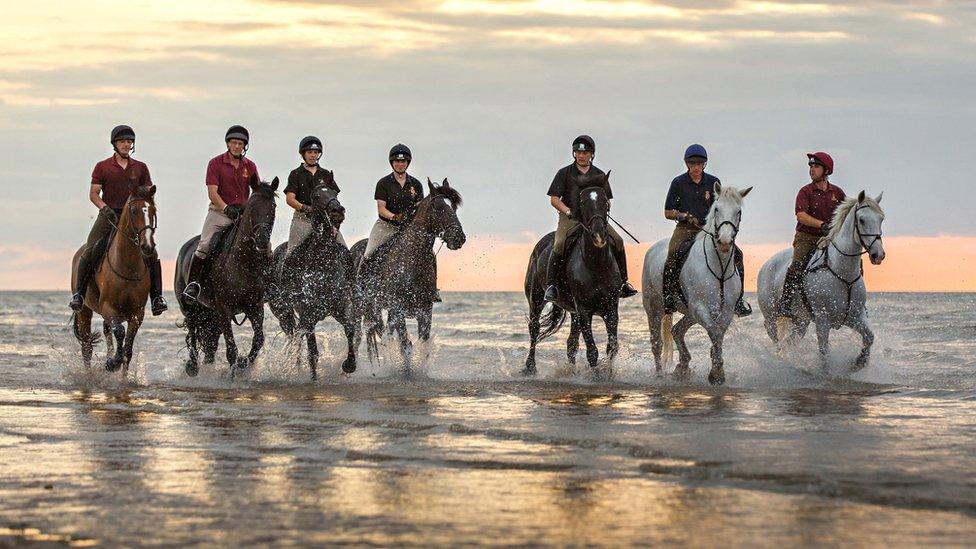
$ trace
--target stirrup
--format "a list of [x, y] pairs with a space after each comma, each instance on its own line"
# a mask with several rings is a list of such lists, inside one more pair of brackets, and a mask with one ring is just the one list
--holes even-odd
[[71, 299], [69, 303], [69, 307], [74, 311], [80, 311], [84, 303], [84, 298], [83, 293], [77, 292], [73, 294]]
[[628, 298], [633, 296], [638, 293], [628, 281], [624, 281], [622, 285], [619, 292], [620, 297], [624, 298]]
[[751, 305], [750, 305], [741, 299], [735, 303], [734, 311], [735, 315], [739, 317], [743, 317], [751, 315], [753, 311]]
[[201, 287], [198, 281], [192, 281], [185, 287], [183, 292], [183, 296], [191, 300], [196, 301], [198, 298], [201, 291]]
[[163, 296], [159, 295], [152, 299], [151, 306], [151, 311], [154, 316], [159, 316], [168, 309], [168, 305]]
[[544, 301], [550, 302], [554, 302], [558, 297], [558, 291], [555, 285], [549, 285], [546, 290], [544, 298]]

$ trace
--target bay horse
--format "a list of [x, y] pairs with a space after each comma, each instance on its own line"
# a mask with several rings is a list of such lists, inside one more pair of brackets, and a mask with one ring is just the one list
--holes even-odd
[[[144, 260], [155, 256], [156, 209], [153, 197], [156, 191], [156, 185], [136, 187], [127, 199], [106, 251], [102, 256], [86, 292], [82, 309], [72, 315], [73, 333], [80, 343], [85, 366], [89, 367], [97, 335], [92, 335], [91, 326], [93, 312], [102, 316], [107, 353], [105, 369], [111, 372], [121, 369], [125, 378], [132, 356], [134, 340], [143, 320], [150, 287], [149, 272]], [[84, 246], [74, 253], [72, 261], [72, 288], [76, 283], [78, 263]]]
[[308, 348], [308, 360], [313, 381], [317, 378], [318, 349], [314, 331], [317, 323], [331, 316], [343, 326], [348, 345], [347, 356], [342, 365], [343, 373], [353, 373], [356, 368], [355, 338], [358, 332], [353, 297], [353, 290], [356, 278], [350, 251], [338, 241], [335, 235], [345, 218], [345, 209], [338, 200], [336, 191], [321, 184], [312, 190], [311, 198], [313, 233], [293, 251], [285, 262], [289, 243], [282, 243], [274, 252], [275, 268], [275, 280], [280, 292], [268, 302], [271, 310], [278, 319], [282, 329], [291, 339], [305, 337]]
[[378, 356], [378, 343], [383, 333], [383, 311], [387, 312], [388, 333], [398, 335], [406, 374], [410, 374], [412, 345], [406, 326], [406, 318], [417, 318], [419, 339], [429, 341], [432, 321], [432, 308], [436, 287], [436, 273], [435, 256], [432, 247], [436, 238], [440, 238], [450, 250], [459, 250], [467, 239], [456, 213], [462, 202], [461, 194], [444, 179], [441, 185], [435, 185], [428, 179], [429, 194], [417, 204], [416, 212], [408, 223], [378, 249], [364, 264], [362, 259], [369, 239], [358, 241], [351, 249], [359, 277], [359, 283], [363, 293], [363, 301], [360, 313], [367, 334], [367, 351], [370, 361], [375, 361]]
[[[547, 234], [535, 246], [529, 260], [524, 285], [524, 291], [529, 307], [529, 327], [530, 347], [522, 374], [530, 376], [536, 374], [536, 344], [556, 333], [564, 323], [568, 311], [572, 320], [567, 346], [567, 359], [575, 365], [581, 332], [586, 346], [586, 355], [590, 367], [596, 369], [599, 356], [592, 329], [592, 320], [595, 315], [603, 318], [607, 333], [607, 354], [610, 361], [618, 353], [619, 292], [622, 282], [621, 270], [616, 262], [607, 230], [609, 202], [603, 185], [581, 189], [579, 198], [582, 228], [573, 241], [566, 241], [565, 281], [559, 285], [558, 297], [549, 311], [543, 315], [547, 282], [547, 263], [554, 242], [555, 232]], [[609, 173], [597, 176], [608, 180]]]
[[[253, 174], [249, 184], [251, 193], [243, 211], [226, 233], [217, 239], [209, 255], [209, 264], [201, 276], [203, 291], [195, 302], [182, 295], [188, 282], [189, 264], [201, 236], [195, 236], [183, 245], [176, 260], [175, 291], [184, 319], [183, 327], [187, 330], [186, 340], [189, 356], [185, 363], [185, 371], [190, 376], [196, 376], [199, 370], [198, 343], [203, 347], [205, 364], [213, 363], [220, 335], [224, 336], [226, 355], [232, 378], [236, 371], [250, 368], [263, 346], [265, 338], [263, 327], [265, 294], [271, 279], [272, 260], [271, 236], [275, 218], [275, 199], [279, 181], [276, 176], [271, 183], [259, 181]], [[234, 317], [242, 312], [254, 330], [250, 351], [246, 357], [239, 357], [233, 333]]]
[[810, 259], [797, 298], [792, 305], [791, 319], [776, 319], [775, 306], [781, 294], [787, 269], [792, 259], [792, 249], [782, 250], [769, 259], [759, 271], [758, 284], [759, 299], [765, 327], [770, 338], [780, 344], [802, 338], [811, 321], [815, 324], [822, 367], [826, 370], [829, 351], [829, 331], [847, 325], [862, 337], [862, 350], [851, 366], [852, 372], [867, 366], [874, 337], [869, 323], [866, 305], [866, 288], [863, 277], [862, 255], [867, 254], [872, 264], [880, 265], [885, 258], [882, 236], [882, 225], [885, 215], [880, 206], [883, 193], [872, 199], [862, 190], [856, 198], [848, 198], [835, 209], [830, 230]]
[[740, 229], [743, 198], [751, 191], [752, 187], [742, 190], [716, 182], [714, 186], [715, 199], [708, 213], [703, 229], [696, 237], [679, 275], [680, 286], [687, 303], [677, 309], [684, 316], [672, 327], [673, 315], [664, 313], [662, 289], [664, 265], [667, 257], [670, 238], [663, 239], [654, 244], [645, 254], [642, 278], [643, 304], [647, 317], [656, 371], [660, 374], [663, 366], [670, 364], [673, 356], [673, 341], [679, 349], [679, 361], [673, 373], [678, 377], [686, 377], [689, 373], [690, 355], [684, 337], [689, 328], [698, 323], [705, 329], [711, 342], [711, 368], [708, 375], [709, 383], [715, 385], [726, 382], [722, 349], [724, 337], [734, 317], [734, 306], [742, 291], [742, 282], [735, 266], [734, 255], [735, 241]]

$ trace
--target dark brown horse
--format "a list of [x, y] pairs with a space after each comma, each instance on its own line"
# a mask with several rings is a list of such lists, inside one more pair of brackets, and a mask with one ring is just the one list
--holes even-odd
[[409, 223], [375, 251], [368, 261], [360, 267], [367, 240], [358, 241], [351, 250], [359, 273], [359, 284], [363, 291], [362, 318], [367, 334], [367, 353], [372, 362], [378, 357], [378, 343], [383, 331], [383, 310], [387, 312], [388, 333], [398, 333], [406, 373], [410, 373], [412, 344], [407, 333], [406, 318], [417, 318], [419, 338], [424, 341], [429, 340], [432, 320], [432, 308], [436, 287], [435, 255], [432, 249], [435, 238], [441, 238], [450, 250], [460, 249], [466, 238], [456, 212], [462, 201], [460, 194], [445, 181], [437, 187], [428, 180], [429, 195], [418, 203], [416, 211]]
[[[102, 315], [107, 352], [106, 370], [115, 371], [121, 368], [125, 377], [132, 356], [134, 339], [143, 320], [150, 286], [149, 272], [144, 259], [155, 255], [156, 208], [153, 199], [156, 190], [154, 186], [134, 188], [124, 206], [115, 231], [88, 287], [81, 310], [72, 315], [73, 333], [81, 344], [83, 358], [86, 367], [90, 366], [93, 344], [98, 338], [91, 333], [92, 312]], [[76, 283], [78, 262], [84, 246], [74, 254], [72, 262], [72, 288]]]
[[[275, 217], [275, 196], [279, 182], [277, 177], [269, 184], [253, 177], [250, 183], [251, 195], [242, 213], [224, 236], [216, 241], [215, 249], [211, 250], [209, 267], [201, 277], [204, 288], [198, 300], [194, 302], [183, 296], [190, 261], [200, 237], [195, 236], [182, 246], [177, 259], [175, 289], [187, 331], [186, 342], [190, 354], [184, 366], [187, 375], [194, 376], [199, 372], [198, 343], [203, 347], [205, 363], [213, 363], [220, 335], [224, 336], [226, 355], [233, 377], [237, 369], [244, 369], [252, 365], [263, 345], [265, 338], [263, 328], [265, 293], [272, 275], [272, 251], [270, 239]], [[233, 333], [234, 317], [242, 312], [253, 328], [252, 343], [248, 357], [239, 357]]]
[[269, 303], [271, 311], [278, 319], [283, 331], [292, 339], [304, 337], [308, 348], [308, 360], [313, 380], [317, 378], [318, 349], [314, 329], [319, 322], [330, 316], [342, 325], [347, 339], [347, 356], [341, 367], [345, 373], [352, 373], [356, 368], [355, 338], [357, 333], [357, 320], [353, 300], [353, 288], [357, 280], [349, 250], [336, 239], [335, 233], [345, 218], [345, 210], [339, 202], [335, 191], [323, 185], [312, 189], [312, 215], [313, 233], [293, 250], [286, 261], [287, 241], [275, 250], [275, 280], [281, 291]]
[[567, 242], [565, 267], [564, 280], [559, 286], [559, 297], [547, 314], [543, 315], [547, 263], [554, 239], [554, 233], [548, 234], [537, 243], [530, 258], [525, 279], [525, 293], [529, 306], [529, 323], [530, 347], [523, 373], [530, 376], [536, 373], [535, 351], [537, 342], [554, 334], [562, 326], [567, 311], [571, 314], [571, 330], [567, 344], [567, 357], [571, 363], [575, 363], [581, 332], [587, 348], [586, 353], [591, 368], [597, 367], [598, 353], [592, 330], [593, 315], [602, 316], [608, 333], [607, 354], [611, 360], [619, 350], [617, 337], [619, 289], [622, 283], [622, 278], [611, 248], [612, 243], [607, 234], [609, 202], [602, 187], [588, 187], [580, 191], [580, 203], [582, 230], [574, 242]]

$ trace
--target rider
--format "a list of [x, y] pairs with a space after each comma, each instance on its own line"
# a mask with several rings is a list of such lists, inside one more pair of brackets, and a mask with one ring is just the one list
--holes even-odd
[[[407, 169], [412, 160], [411, 150], [405, 145], [397, 144], [390, 149], [389, 159], [393, 172], [380, 179], [376, 184], [374, 195], [379, 218], [375, 223], [368, 238], [367, 248], [364, 253], [364, 260], [369, 258], [380, 246], [386, 242], [411, 220], [417, 205], [424, 197], [424, 191], [421, 182], [407, 173]], [[434, 302], [441, 302], [439, 290], [434, 290]], [[435, 263], [435, 282], [436, 280], [436, 261]]]
[[[320, 139], [314, 136], [307, 136], [300, 141], [299, 152], [303, 160], [301, 165], [289, 173], [287, 185], [284, 190], [287, 204], [295, 210], [290, 229], [286, 258], [312, 233], [313, 229], [311, 216], [312, 210], [312, 191], [315, 187], [324, 186], [339, 193], [340, 189], [335, 181], [333, 172], [319, 166], [319, 161], [323, 153], [323, 145]], [[335, 230], [336, 240], [345, 246], [345, 242], [340, 232]]]
[[[97, 163], [93, 171], [88, 199], [100, 210], [88, 236], [87, 243], [79, 260], [77, 282], [70, 304], [71, 309], [77, 311], [81, 309], [86, 291], [94, 271], [107, 245], [107, 241], [130, 194], [136, 187], [153, 185], [147, 165], [131, 157], [135, 149], [135, 135], [133, 129], [126, 125], [119, 125], [111, 130], [110, 141], [114, 151], [112, 156]], [[144, 258], [150, 277], [151, 310], [153, 315], [159, 315], [168, 309], [162, 294], [161, 268], [158, 256]]]
[[[663, 301], [665, 313], [670, 314], [675, 312], [680, 305], [679, 250], [690, 239], [694, 239], [701, 230], [715, 197], [714, 185], [720, 182], [718, 178], [703, 171], [708, 159], [706, 148], [699, 144], [693, 144], [686, 149], [683, 157], [688, 171], [672, 179], [665, 203], [665, 218], [678, 221], [668, 246], [668, 253], [663, 272]], [[734, 246], [734, 264], [744, 288], [744, 274], [743, 255], [740, 247]], [[735, 315], [740, 316], [748, 316], [752, 311], [740, 295], [735, 305]]]
[[250, 193], [249, 181], [252, 176], [257, 176], [257, 166], [249, 159], [245, 157], [249, 143], [249, 131], [241, 125], [232, 125], [225, 134], [226, 151], [210, 160], [207, 169], [205, 182], [210, 202], [198, 245], [191, 260], [188, 278], [189, 282], [184, 290], [183, 295], [190, 300], [198, 299], [201, 290], [199, 279], [209, 254], [212, 239], [217, 232], [233, 224], [235, 219], [241, 215]]
[[[589, 135], [580, 135], [572, 142], [572, 154], [575, 161], [557, 171], [547, 193], [550, 198], [550, 203], [559, 213], [554, 242], [547, 266], [547, 287], [545, 295], [545, 301], [554, 301], [557, 297], [556, 276], [562, 269], [565, 240], [583, 227], [579, 220], [579, 194], [586, 187], [603, 186], [608, 200], [613, 198], [609, 182], [603, 183], [604, 172], [592, 164], [595, 153], [595, 142]], [[608, 224], [607, 231], [612, 243], [614, 256], [623, 281], [619, 292], [621, 297], [628, 298], [637, 293], [628, 280], [626, 256], [623, 240], [613, 227]]]
[[792, 261], [785, 277], [783, 290], [777, 308], [777, 316], [789, 316], [794, 296], [802, 280], [805, 269], [822, 236], [827, 234], [835, 209], [846, 197], [843, 190], [829, 182], [828, 177], [833, 173], [834, 163], [830, 155], [825, 152], [807, 153], [810, 180], [812, 182], [800, 188], [795, 201], [795, 208], [797, 223], [793, 246]]

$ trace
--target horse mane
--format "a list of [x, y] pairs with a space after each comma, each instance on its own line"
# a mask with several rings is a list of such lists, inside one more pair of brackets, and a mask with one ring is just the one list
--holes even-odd
[[131, 199], [139, 199], [144, 200], [151, 199], [150, 191], [152, 187], [143, 185], [136, 187], [131, 191], [130, 196]]
[[716, 207], [719, 201], [726, 198], [733, 201], [737, 205], [742, 206], [743, 198], [739, 189], [735, 187], [726, 185], [722, 185], [720, 193], [713, 202], [706, 217], [705, 223], [705, 227], [714, 227], [714, 218]]
[[252, 196], [259, 195], [269, 198], [274, 199], [278, 197], [277, 193], [272, 187], [270, 183], [261, 181], [252, 192]]
[[[857, 197], [848, 197], [837, 206], [831, 221], [831, 227], [827, 235], [820, 240], [821, 244], [833, 241], [835, 237], [839, 234], [846, 218], [855, 208], [859, 203]], [[868, 206], [879, 214], [884, 217], [884, 212], [875, 199], [870, 197], [865, 194], [864, 201], [864, 205]]]
[[440, 186], [433, 186], [433, 192], [428, 196], [431, 198], [438, 196], [446, 198], [451, 202], [452, 206], [456, 211], [463, 203], [462, 197], [458, 191], [452, 187], [442, 185]]

